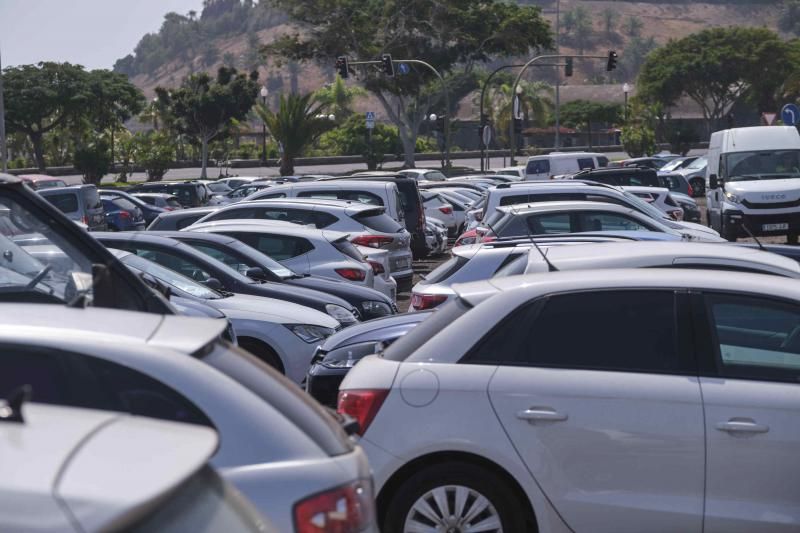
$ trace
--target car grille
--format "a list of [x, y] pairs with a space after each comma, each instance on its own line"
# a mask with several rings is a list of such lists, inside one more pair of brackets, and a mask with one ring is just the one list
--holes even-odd
[[752, 209], [780, 209], [791, 208], [800, 206], [800, 199], [796, 200], [784, 202], [764, 203], [759, 203], [751, 202], [747, 200], [743, 200], [742, 203], [745, 207]]

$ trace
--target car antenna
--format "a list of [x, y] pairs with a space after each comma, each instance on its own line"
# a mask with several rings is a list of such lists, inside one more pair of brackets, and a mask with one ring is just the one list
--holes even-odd
[[753, 234], [747, 226], [747, 225], [743, 223], [742, 226], [745, 231], [748, 235], [750, 237], [756, 242], [760, 250], [764, 251], [768, 251], [763, 245], [759, 239]]
[[[529, 239], [538, 252], [542, 257], [548, 267], [548, 272], [557, 272], [560, 270], [547, 258], [547, 254], [540, 248], [534, 237], [526, 220], [524, 225], [526, 229], [527, 235]], [[516, 210], [512, 209], [513, 214], [517, 214]]]
[[24, 423], [24, 419], [22, 415], [22, 407], [25, 402], [29, 401], [32, 395], [32, 388], [28, 383], [13, 390], [8, 396], [5, 405], [0, 405], [0, 422], [13, 422]]

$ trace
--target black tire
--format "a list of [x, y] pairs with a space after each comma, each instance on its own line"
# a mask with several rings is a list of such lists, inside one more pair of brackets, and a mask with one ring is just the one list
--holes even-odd
[[[452, 461], [445, 463], [427, 467], [415, 473], [403, 482], [389, 500], [381, 527], [382, 533], [403, 533], [406, 520], [414, 504], [427, 493], [437, 488], [449, 487], [454, 490], [453, 486], [465, 487], [482, 495], [490, 502], [500, 520], [503, 533], [527, 532], [531, 518], [521, 511], [526, 508], [505, 480], [490, 470], [473, 464], [459, 461]], [[429, 503], [434, 509], [438, 509], [437, 505], [431, 499]]]
[[690, 182], [693, 192], [693, 197], [701, 197], [705, 196], [705, 178], [693, 178]]
[[285, 369], [279, 357], [275, 351], [267, 345], [255, 339], [249, 338], [240, 338], [237, 340], [239, 347], [249, 352], [257, 358], [272, 367], [280, 373], [285, 375]]

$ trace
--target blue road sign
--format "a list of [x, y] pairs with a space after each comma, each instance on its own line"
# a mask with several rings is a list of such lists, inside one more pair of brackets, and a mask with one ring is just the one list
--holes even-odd
[[410, 71], [410, 66], [406, 63], [400, 63], [398, 69], [400, 74], [408, 74]]
[[368, 111], [367, 113], [366, 111], [366, 128], [369, 129], [374, 129], [375, 123], [375, 112]]
[[782, 107], [781, 113], [781, 117], [784, 124], [791, 126], [796, 125], [800, 119], [800, 109], [797, 105], [790, 103]]

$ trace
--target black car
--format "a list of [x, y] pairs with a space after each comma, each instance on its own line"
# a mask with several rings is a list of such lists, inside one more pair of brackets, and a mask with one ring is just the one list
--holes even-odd
[[[0, 289], [0, 302], [21, 302], [64, 303], [68, 300], [72, 305], [81, 305], [83, 294], [90, 295], [93, 306], [165, 314], [176, 314], [175, 308], [130, 271], [89, 234], [42, 197], [24, 185], [21, 180], [7, 175], [0, 175], [0, 239], [3, 243], [3, 253], [0, 257], [0, 265], [9, 272], [8, 280]], [[43, 245], [47, 252], [41, 259], [48, 271], [42, 270], [32, 277], [27, 268], [16, 270], [16, 264], [26, 261], [32, 266], [37, 263], [30, 260], [33, 247], [26, 248], [25, 241]], [[57, 281], [64, 289], [53, 290]]]
[[[359, 318], [358, 310], [343, 299], [318, 291], [297, 287], [289, 287], [281, 284], [253, 279], [193, 247], [171, 238], [151, 232], [101, 233], [92, 234], [105, 246], [134, 253], [204, 284], [213, 289], [272, 298], [294, 303], [312, 308], [332, 316], [344, 326], [349, 326], [357, 322]], [[242, 265], [246, 273], [247, 268]]]
[[212, 233], [184, 231], [154, 233], [178, 240], [208, 254], [231, 267], [257, 280], [285, 284], [286, 288], [298, 287], [327, 293], [342, 299], [358, 309], [362, 319], [369, 320], [395, 314], [397, 309], [391, 299], [379, 291], [366, 287], [362, 287], [351, 283], [314, 276], [300, 275], [243, 242], [227, 235]]
[[316, 350], [306, 377], [305, 386], [307, 392], [322, 404], [334, 408], [336, 407], [339, 386], [350, 369], [361, 359], [376, 352], [378, 345], [387, 346], [409, 331], [429, 316], [434, 311], [415, 312], [374, 320], [348, 328], [329, 337]]
[[657, 171], [651, 168], [638, 168], [624, 167], [622, 168], [611, 168], [591, 169], [583, 170], [572, 176], [572, 179], [589, 180], [600, 183], [616, 186], [637, 186], [662, 187]]
[[203, 217], [221, 208], [223, 206], [209, 206], [205, 207], [193, 208], [166, 212], [159, 214], [147, 227], [147, 231], [175, 231], [183, 229], [193, 224]]
[[402, 201], [406, 228], [412, 236], [411, 247], [414, 258], [426, 257], [429, 253], [426, 242], [425, 232], [426, 224], [423, 203], [419, 192], [419, 188], [416, 179], [400, 174], [381, 174], [373, 175], [366, 173], [360, 173], [354, 176], [330, 177], [321, 178], [319, 181], [342, 180], [355, 180], [393, 182], [397, 187]]
[[167, 212], [167, 210], [162, 208], [151, 205], [132, 195], [127, 192], [115, 189], [99, 189], [100, 197], [123, 198], [129, 201], [139, 208], [144, 216], [145, 224], [148, 225], [161, 213]]
[[186, 181], [184, 182], [159, 182], [145, 183], [131, 188], [126, 192], [135, 193], [164, 193], [176, 196], [184, 208], [205, 206], [208, 200], [206, 187], [201, 183], [192, 181]]

